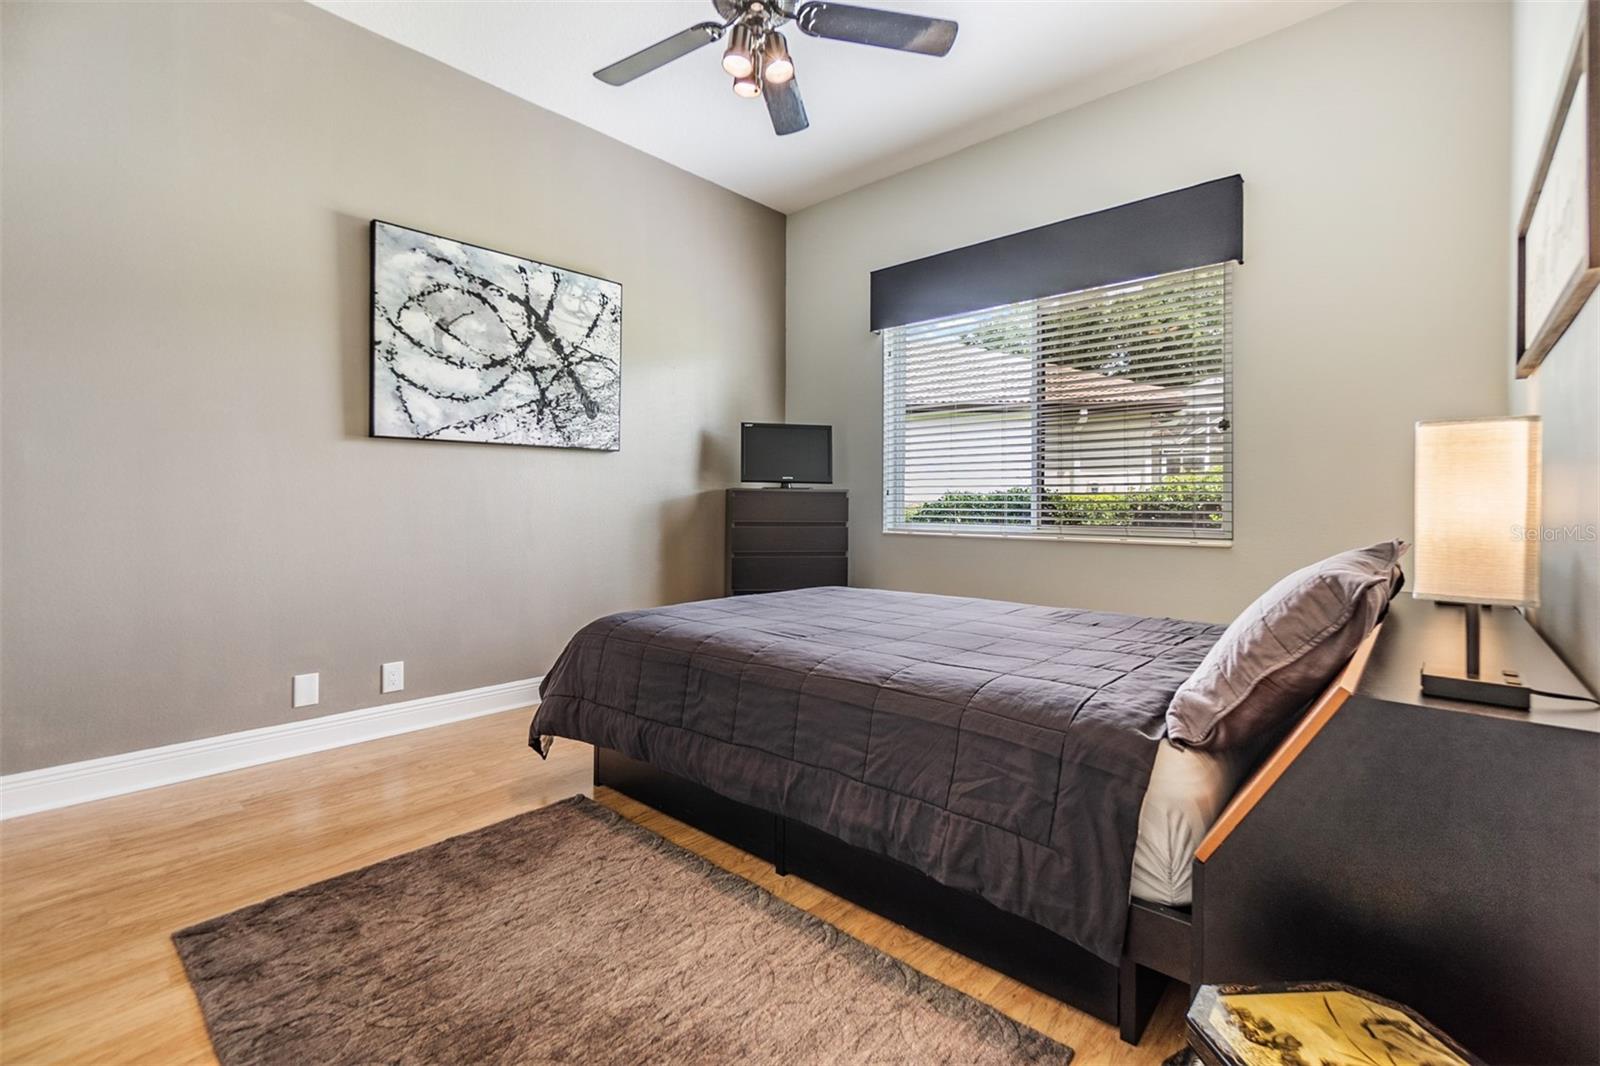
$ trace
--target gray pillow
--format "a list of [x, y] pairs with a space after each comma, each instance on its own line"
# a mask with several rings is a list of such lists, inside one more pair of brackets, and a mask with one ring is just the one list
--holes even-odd
[[1283, 578], [1240, 614], [1176, 693], [1167, 710], [1168, 735], [1179, 744], [1219, 751], [1249, 744], [1283, 727], [1339, 673], [1366, 635], [1377, 625], [1404, 580], [1398, 562], [1409, 546], [1396, 540], [1338, 554]]

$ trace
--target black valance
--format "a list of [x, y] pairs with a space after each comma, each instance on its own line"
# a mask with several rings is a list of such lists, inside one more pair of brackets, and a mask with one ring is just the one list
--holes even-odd
[[1231, 260], [1243, 262], [1242, 176], [1236, 175], [874, 271], [871, 275], [871, 330], [875, 330]]

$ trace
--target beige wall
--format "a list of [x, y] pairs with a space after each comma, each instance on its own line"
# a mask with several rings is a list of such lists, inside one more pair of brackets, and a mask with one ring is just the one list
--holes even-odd
[[[720, 591], [721, 488], [736, 479], [737, 421], [781, 415], [784, 235], [781, 216], [305, 5], [31, 5], [3, 4], [3, 470], [3, 659], [0, 769], [10, 772], [541, 674], [575, 627], [602, 613]], [[375, 216], [611, 278], [624, 284], [624, 428], [620, 454], [367, 440], [368, 221]], [[290, 710], [290, 674], [321, 671], [321, 706]], [[406, 660], [406, 692], [379, 696], [379, 663]]]
[[[1511, 383], [1511, 403], [1516, 412], [1540, 414], [1543, 420], [1544, 524], [1548, 534], [1541, 551], [1541, 607], [1534, 615], [1536, 625], [1591, 688], [1600, 691], [1600, 301], [1591, 299], [1533, 377]], [[1518, 0], [1512, 13], [1511, 162], [1509, 229], [1520, 217], [1579, 22], [1582, 3]]]
[[[1505, 409], [1508, 12], [1503, 4], [1353, 4], [1160, 78], [792, 215], [788, 224], [787, 414], [790, 419], [836, 423], [837, 475], [852, 492], [852, 580], [861, 584], [1225, 621], [1285, 572], [1337, 550], [1410, 532], [1413, 422], [1421, 418], [1497, 413]], [[1236, 272], [1236, 544], [1229, 549], [963, 539], [881, 534], [881, 354], [867, 327], [869, 270], [1233, 173], [1245, 176], [1247, 262]]]

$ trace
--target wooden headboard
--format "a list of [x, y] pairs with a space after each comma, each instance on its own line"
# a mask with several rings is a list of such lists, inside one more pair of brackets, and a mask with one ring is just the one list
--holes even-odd
[[1299, 723], [1239, 790], [1221, 813], [1196, 850], [1196, 861], [1205, 862], [1275, 783], [1349, 698], [1358, 684], [1382, 627], [1380, 623], [1360, 644], [1345, 667], [1319, 696]]

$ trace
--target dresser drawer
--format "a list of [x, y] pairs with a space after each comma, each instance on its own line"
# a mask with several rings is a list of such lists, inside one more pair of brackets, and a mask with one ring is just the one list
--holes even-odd
[[746, 525], [732, 527], [730, 535], [730, 548], [734, 554], [760, 553], [829, 553], [842, 554], [847, 550], [848, 528], [842, 525]]
[[846, 585], [848, 580], [848, 560], [842, 556], [747, 556], [732, 558], [732, 591], [775, 591], [827, 585]]
[[842, 492], [820, 492], [804, 490], [735, 490], [728, 493], [728, 520], [732, 523], [763, 522], [786, 523], [846, 523], [848, 514], [848, 497]]

